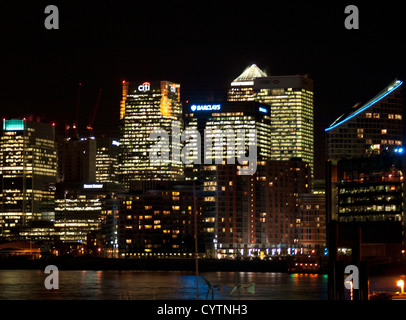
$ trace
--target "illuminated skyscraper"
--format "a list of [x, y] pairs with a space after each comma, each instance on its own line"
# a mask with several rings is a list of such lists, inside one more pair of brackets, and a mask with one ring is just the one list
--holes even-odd
[[70, 183], [74, 182], [79, 183], [96, 182], [96, 139], [92, 137], [90, 138], [83, 138], [79, 139], [75, 138], [68, 138], [58, 142], [58, 173], [57, 182], [61, 182]]
[[0, 225], [1, 237], [19, 239], [19, 229], [29, 227], [33, 221], [50, 220], [54, 218], [54, 195], [57, 169], [54, 125], [23, 120], [3, 120], [3, 132], [1, 137], [0, 154], [1, 191], [0, 196], [1, 201], [0, 214]]
[[347, 112], [342, 115], [333, 122], [329, 127], [325, 129], [327, 138], [327, 156], [329, 160], [338, 160], [345, 158], [363, 157], [369, 154], [380, 154], [386, 148], [393, 149], [400, 146], [404, 143], [403, 138], [403, 109], [401, 81], [396, 79], [370, 100], [364, 104], [357, 104]]
[[254, 64], [246, 68], [243, 73], [232, 82], [230, 88], [228, 92], [228, 101], [254, 101], [254, 88], [253, 90], [254, 83], [254, 79], [260, 77], [265, 77], [268, 75]]
[[180, 85], [169, 81], [147, 82], [129, 82], [123, 81], [123, 95], [120, 112], [121, 122], [120, 154], [121, 158], [120, 165], [120, 174], [123, 181], [129, 188], [133, 181], [150, 180], [177, 180], [183, 178], [183, 166], [180, 158], [172, 159], [172, 154], [170, 146], [168, 144], [169, 161], [158, 165], [151, 163], [150, 158], [150, 154], [151, 148], [158, 142], [150, 140], [150, 133], [155, 129], [164, 129], [169, 135], [170, 142], [173, 147], [180, 148], [180, 138], [178, 143], [171, 133], [174, 127], [182, 131], [182, 106], [180, 100]]
[[[220, 130], [223, 135], [222, 142], [218, 147], [213, 142], [213, 149], [208, 153], [202, 146], [202, 164], [194, 168], [194, 176], [200, 176], [203, 197], [202, 210], [203, 230], [207, 239], [212, 239], [212, 243], [205, 242], [207, 252], [213, 257], [228, 257], [266, 255], [296, 252], [300, 247], [299, 229], [300, 225], [299, 206], [299, 194], [310, 191], [311, 181], [309, 165], [300, 159], [289, 159], [289, 161], [273, 161], [271, 150], [271, 128], [270, 106], [256, 101], [240, 101], [210, 104], [189, 104], [185, 116], [186, 128], [197, 128], [207, 145], [208, 129]], [[241, 144], [248, 145], [254, 142], [249, 132], [256, 129], [256, 171], [244, 176], [239, 173], [240, 161], [230, 164], [226, 158], [229, 148]], [[231, 143], [226, 138], [228, 130], [242, 130], [246, 131], [245, 141], [237, 138]], [[219, 162], [215, 161], [218, 155], [224, 160]]]
[[245, 69], [243, 73], [231, 83], [228, 93], [228, 101], [255, 101], [269, 105], [269, 113], [271, 120], [271, 160], [288, 160], [292, 158], [301, 158], [310, 165], [313, 177], [314, 155], [313, 90], [313, 81], [306, 76], [295, 75], [293, 76], [268, 76], [254, 64]]
[[96, 154], [96, 182], [100, 183], [111, 182], [119, 182], [118, 173], [119, 142], [111, 138], [96, 138], [97, 145]]
[[294, 75], [296, 76], [272, 76], [264, 78], [256, 78], [254, 82], [255, 100], [269, 105], [270, 109], [271, 125], [271, 160], [288, 160], [292, 158], [300, 158], [309, 164], [311, 168], [313, 177], [314, 169], [314, 139], [313, 94], [313, 81], [306, 76]]
[[[363, 246], [358, 254], [362, 257], [368, 256], [369, 262], [378, 257], [379, 261], [385, 259], [399, 259], [405, 243], [404, 220], [404, 184], [403, 180], [404, 154], [404, 134], [403, 123], [404, 111], [402, 91], [402, 81], [395, 79], [380, 92], [364, 104], [357, 104], [338, 118], [325, 130], [327, 139], [326, 216], [328, 222], [338, 223], [338, 229], [331, 228], [329, 232], [338, 239], [338, 245], [346, 252]], [[357, 236], [360, 231], [362, 235], [362, 245]]]

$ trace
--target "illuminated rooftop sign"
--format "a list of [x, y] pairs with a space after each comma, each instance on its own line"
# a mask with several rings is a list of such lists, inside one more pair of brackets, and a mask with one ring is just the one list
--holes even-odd
[[266, 108], [260, 107], [259, 108], [259, 112], [267, 113], [268, 111]]
[[26, 126], [25, 125], [25, 121], [23, 120], [3, 120], [3, 130], [8, 131], [20, 131], [25, 130]]
[[219, 104], [209, 104], [207, 105], [192, 105], [190, 108], [192, 112], [199, 111], [217, 111], [221, 109], [221, 105]]
[[144, 82], [143, 84], [138, 86], [138, 90], [141, 91], [150, 91], [150, 83], [148, 82]]
[[84, 184], [83, 187], [85, 189], [101, 189], [103, 188], [103, 184]]

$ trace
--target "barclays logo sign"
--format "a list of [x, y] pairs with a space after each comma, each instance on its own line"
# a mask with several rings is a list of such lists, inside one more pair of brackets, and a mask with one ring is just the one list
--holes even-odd
[[207, 105], [192, 105], [190, 108], [192, 112], [199, 111], [217, 111], [221, 109], [221, 105], [219, 104], [209, 104]]

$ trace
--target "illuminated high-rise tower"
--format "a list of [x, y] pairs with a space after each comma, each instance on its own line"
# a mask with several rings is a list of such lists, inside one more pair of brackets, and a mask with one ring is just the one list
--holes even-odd
[[357, 104], [343, 114], [332, 123], [329, 127], [325, 129], [327, 140], [327, 156], [329, 160], [339, 160], [343, 158], [351, 158], [364, 157], [372, 154], [379, 155], [385, 150], [398, 148], [404, 145], [403, 136], [403, 112], [402, 81], [395, 79], [390, 83], [380, 92], [364, 104]]
[[55, 128], [50, 124], [41, 123], [23, 120], [3, 120], [3, 131], [1, 136], [0, 153], [0, 174], [1, 189], [0, 198], [1, 202], [0, 211], [0, 229], [2, 238], [19, 239], [19, 229], [29, 227], [32, 221], [49, 220], [54, 219], [54, 197], [57, 168], [55, 140]]
[[260, 77], [265, 77], [268, 75], [254, 64], [253, 64], [246, 68], [243, 73], [232, 82], [230, 88], [228, 92], [228, 101], [254, 101], [254, 88], [253, 90], [254, 83], [254, 79]]
[[300, 158], [309, 164], [314, 175], [314, 127], [313, 104], [313, 81], [306, 76], [296, 75], [291, 76], [273, 76], [262, 78], [256, 78], [254, 81], [255, 100], [270, 105], [271, 129], [271, 160], [289, 160], [292, 158]]
[[164, 129], [168, 134], [172, 147], [180, 149], [180, 139], [173, 139], [172, 131], [174, 127], [182, 131], [182, 105], [180, 101], [180, 85], [169, 81], [145, 82], [129, 82], [123, 81], [123, 95], [120, 112], [121, 123], [120, 152], [120, 173], [123, 183], [130, 187], [133, 182], [147, 180], [180, 180], [183, 176], [183, 166], [180, 158], [176, 158], [172, 159], [172, 154], [170, 146], [168, 144], [169, 163], [153, 164], [150, 160], [150, 154], [151, 148], [158, 142], [150, 140], [150, 133], [155, 129]]
[[309, 164], [311, 168], [313, 177], [314, 171], [314, 139], [313, 116], [313, 81], [306, 76], [297, 75], [289, 76], [269, 76], [254, 64], [244, 70], [244, 72], [231, 83], [228, 93], [228, 101], [255, 101], [269, 105], [269, 113], [271, 120], [271, 160], [281, 160], [285, 161], [294, 158], [300, 158]]

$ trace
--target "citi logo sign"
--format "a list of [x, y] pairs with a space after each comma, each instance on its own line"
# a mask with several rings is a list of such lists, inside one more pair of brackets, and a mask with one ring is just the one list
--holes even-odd
[[148, 82], [144, 82], [143, 84], [138, 86], [138, 91], [150, 91], [150, 83]]

